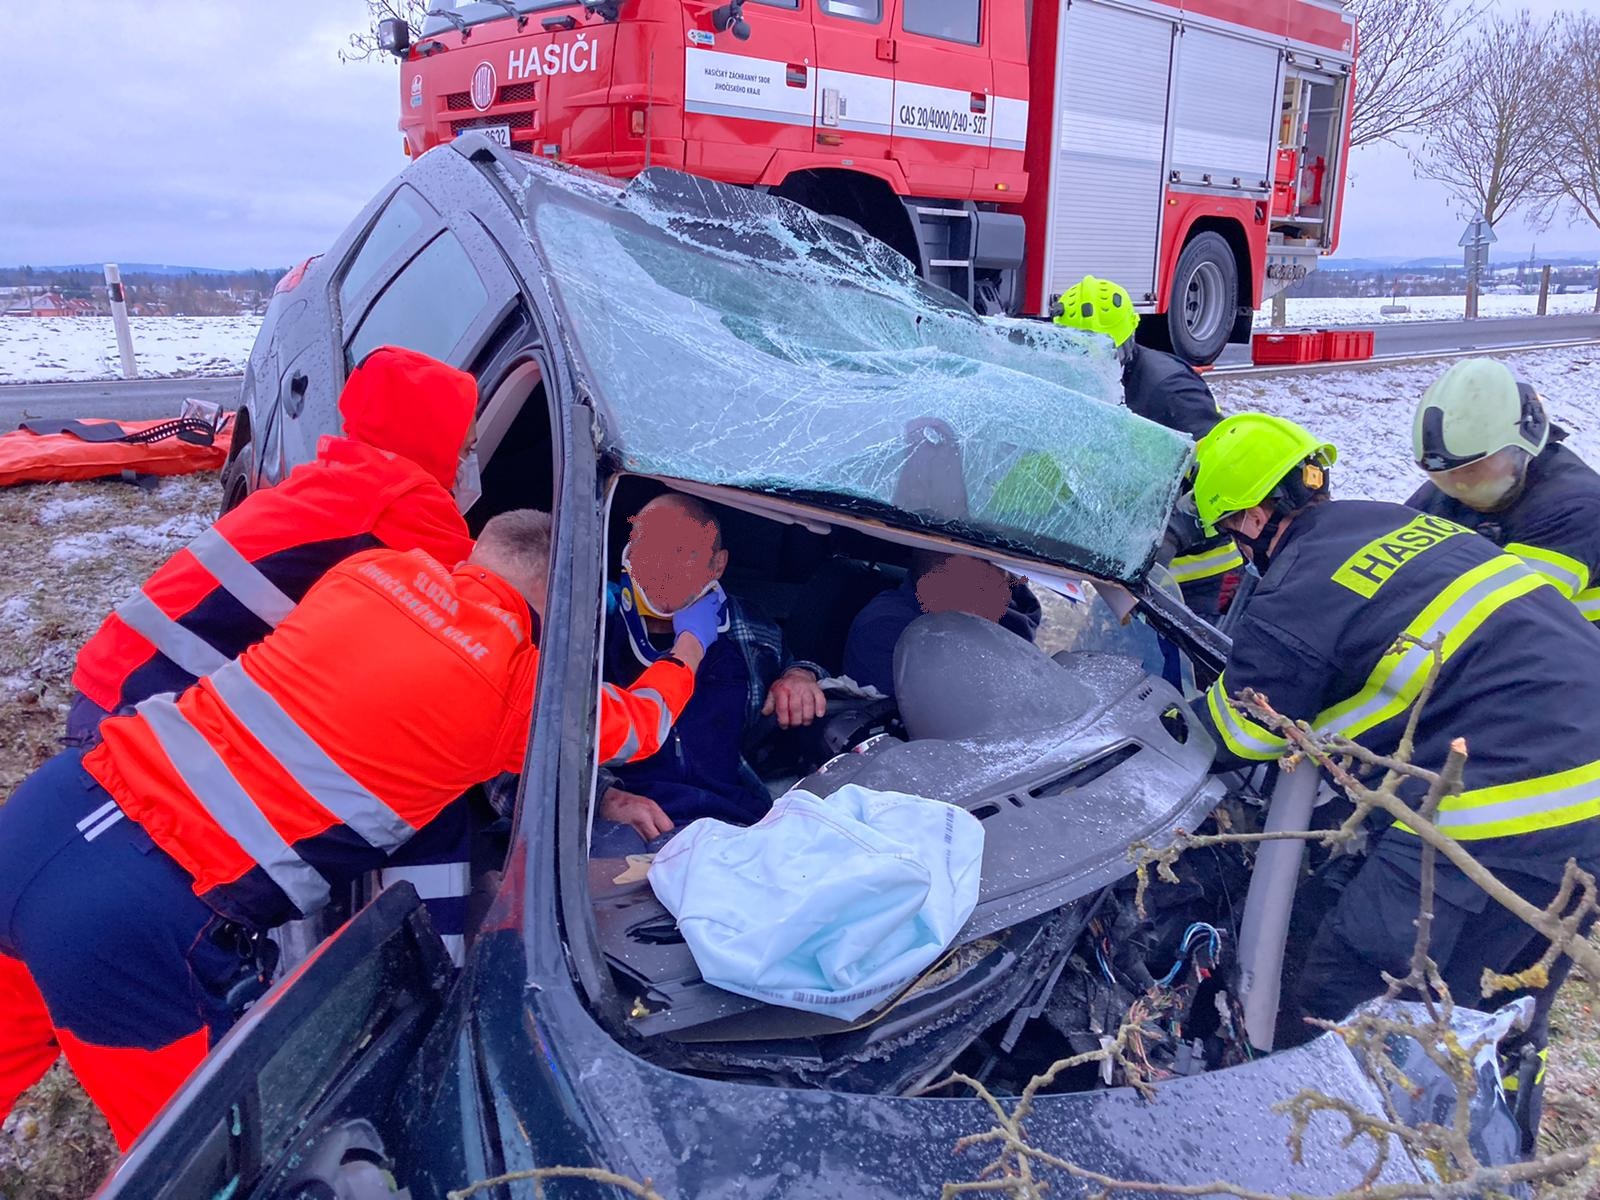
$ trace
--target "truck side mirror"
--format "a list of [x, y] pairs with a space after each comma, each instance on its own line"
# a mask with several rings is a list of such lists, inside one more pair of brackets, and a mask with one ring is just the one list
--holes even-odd
[[403, 58], [411, 46], [410, 27], [403, 18], [386, 18], [378, 22], [376, 29], [376, 39], [380, 49], [398, 58]]
[[750, 28], [743, 15], [744, 0], [732, 0], [715, 8], [711, 15], [712, 24], [718, 32], [730, 29], [735, 38], [742, 41], [748, 40], [750, 36]]

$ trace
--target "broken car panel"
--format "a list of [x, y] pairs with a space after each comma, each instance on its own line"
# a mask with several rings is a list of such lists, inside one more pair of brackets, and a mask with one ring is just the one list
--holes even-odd
[[[1151, 1102], [1091, 1065], [1037, 1098], [1027, 1129], [1036, 1145], [1106, 1175], [1187, 1184], [1221, 1177], [1264, 1190], [1325, 1191], [1360, 1182], [1341, 1120], [1317, 1118], [1296, 1162], [1276, 1106], [1313, 1078], [1325, 1093], [1377, 1114], [1383, 1098], [1337, 1037], [1262, 1058], [1246, 1045], [1226, 984], [1248, 868], [1220, 854], [1152, 892], [1150, 921], [1133, 911], [1129, 843], [1197, 827], [1216, 803], [1209, 744], [1172, 687], [1138, 663], [1081, 638], [1052, 658], [996, 626], [925, 616], [901, 639], [891, 715], [833, 707], [821, 725], [843, 734], [786, 774], [769, 768], [768, 787], [890, 786], [960, 804], [984, 823], [986, 848], [978, 908], [953, 945], [909, 990], [855, 1023], [769, 1006], [707, 986], [636, 863], [589, 857], [601, 621], [628, 489], [680, 489], [719, 505], [735, 563], [772, 564], [760, 598], [785, 610], [795, 636], [829, 580], [849, 580], [836, 628], [810, 630], [822, 656], [873, 589], [902, 579], [908, 547], [977, 555], [1038, 577], [1088, 574], [1142, 591], [1190, 452], [1186, 441], [1118, 407], [1111, 354], [1064, 330], [984, 319], [915, 280], [885, 248], [775, 199], [658, 171], [625, 189], [465, 138], [422, 157], [401, 177], [439, 218], [473, 254], [488, 241], [515, 294], [495, 290], [446, 353], [479, 376], [486, 411], [514, 396], [474, 519], [523, 503], [551, 505], [557, 524], [538, 701], [502, 882], [453, 985], [436, 974], [439, 954], [405, 891], [385, 892], [247, 1015], [108, 1183], [106, 1196], [183, 1196], [209, 1187], [236, 1196], [289, 1196], [311, 1173], [329, 1187], [379, 1164], [414, 1197], [434, 1197], [505, 1170], [559, 1164], [604, 1166], [675, 1197], [908, 1197], [977, 1175], [988, 1156], [951, 1154], [955, 1141], [992, 1125], [989, 1107], [957, 1088], [913, 1095], [959, 1066], [1004, 1095], [1065, 1054], [1098, 1047], [1155, 983], [1183, 1037], [1145, 1043], [1160, 1084]], [[358, 229], [306, 273], [295, 294], [321, 305], [364, 242]], [[1226, 641], [1172, 603], [1157, 615], [1197, 663]], [[327, 326], [308, 395], [336, 394], [348, 325]], [[284, 1030], [306, 1026], [326, 1040], [332, 1077], [308, 1074]], [[378, 304], [415, 261], [415, 249], [391, 253], [359, 303]], [[1424, 1170], [1396, 1153], [1377, 1181], [1417, 1181]], [[375, 969], [392, 985], [377, 1008], [355, 995]], [[307, 352], [257, 345], [260, 361], [301, 361]], [[1485, 1122], [1505, 1113], [1497, 1092], [1473, 1101]], [[314, 426], [282, 443], [292, 461]]]

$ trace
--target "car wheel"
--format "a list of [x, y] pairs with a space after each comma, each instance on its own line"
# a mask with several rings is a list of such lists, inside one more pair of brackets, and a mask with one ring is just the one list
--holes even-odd
[[222, 496], [220, 515], [231, 511], [248, 496], [255, 473], [255, 446], [253, 440], [245, 442], [225, 465], [221, 473]]
[[1184, 248], [1174, 272], [1168, 300], [1167, 331], [1174, 353], [1193, 364], [1209, 364], [1217, 358], [1225, 347], [1234, 324], [1238, 299], [1237, 264], [1232, 250], [1223, 235], [1208, 231], [1195, 236]]

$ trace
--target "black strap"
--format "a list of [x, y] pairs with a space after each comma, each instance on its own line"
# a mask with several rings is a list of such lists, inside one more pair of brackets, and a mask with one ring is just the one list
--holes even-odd
[[175, 436], [185, 442], [198, 445], [212, 445], [215, 439], [215, 431], [208, 422], [194, 418], [176, 418], [139, 432], [130, 433], [119, 423], [112, 421], [90, 423], [72, 419], [32, 420], [21, 423], [20, 429], [39, 435], [68, 434], [90, 443], [118, 442], [141, 445], [149, 444]]

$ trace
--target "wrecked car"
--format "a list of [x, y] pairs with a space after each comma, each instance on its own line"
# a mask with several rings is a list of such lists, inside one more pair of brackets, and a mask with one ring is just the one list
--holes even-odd
[[[1386, 1099], [1336, 1035], [1266, 1055], [1236, 986], [1250, 864], [1220, 851], [1200, 855], [1138, 910], [1129, 849], [1203, 827], [1224, 791], [1207, 773], [1213, 751], [1151, 647], [1157, 628], [1199, 675], [1218, 670], [1227, 642], [1151, 584], [1156, 553], [1190, 453], [1188, 441], [1121, 408], [1110, 346], [1048, 325], [979, 317], [855, 231], [763, 194], [655, 170], [622, 188], [466, 136], [424, 156], [391, 184], [332, 250], [285, 281], [252, 356], [227, 483], [229, 501], [278, 480], [332, 428], [343, 374], [372, 346], [399, 341], [468, 369], [480, 380], [484, 493], [469, 522], [515, 506], [551, 509], [556, 531], [532, 735], [514, 813], [486, 838], [478, 873], [493, 892], [457, 972], [409, 887], [348, 899], [345, 924], [304, 955], [228, 1035], [107, 1181], [106, 1197], [433, 1197], [506, 1172], [553, 1166], [601, 1167], [675, 1197], [909, 1197], [977, 1176], [987, 1157], [953, 1152], [958, 1140], [992, 1127], [994, 1114], [952, 1071], [1010, 1097], [1060, 1059], [1104, 1046], [1133, 1014], [1146, 1030], [1129, 1050], [1156, 1092], [1147, 1100], [1106, 1060], [1061, 1073], [1034, 1100], [1027, 1130], [1036, 1146], [1105, 1176], [1189, 1185], [1219, 1178], [1262, 1190], [1320, 1193], [1358, 1184], [1370, 1158], [1347, 1148], [1345, 1122], [1319, 1114], [1292, 1155], [1279, 1105], [1309, 1083], [1360, 1111], [1383, 1113]], [[1037, 645], [975, 619], [931, 615], [913, 624], [896, 650], [896, 698], [833, 692], [824, 718], [807, 730], [762, 729], [746, 756], [774, 797], [796, 784], [820, 796], [851, 782], [960, 804], [984, 826], [980, 899], [954, 944], [910, 986], [855, 1022], [771, 1005], [708, 985], [638, 861], [590, 856], [604, 586], [616, 576], [630, 513], [669, 489], [714, 506], [733, 565], [723, 583], [776, 619], [798, 655], [837, 671], [850, 618], [924, 550], [981, 557], [1058, 594]], [[1476, 1107], [1485, 1160], [1506, 1161], [1516, 1146], [1489, 1057]], [[1430, 1169], [1396, 1150], [1375, 1180], [1416, 1181]], [[1143, 620], [1124, 628], [1105, 597], [1139, 607]], [[591, 1182], [547, 1183], [554, 1194], [593, 1194]], [[1423, 1101], [1399, 1097], [1401, 1115], [1423, 1120]]]

